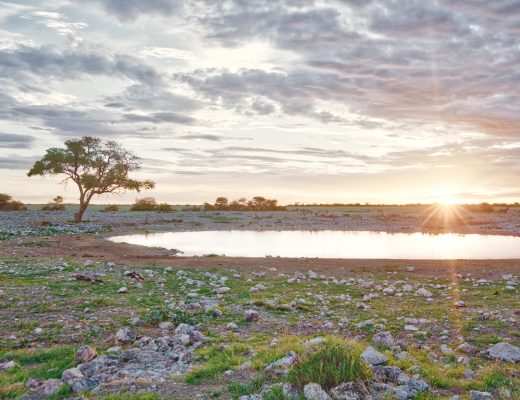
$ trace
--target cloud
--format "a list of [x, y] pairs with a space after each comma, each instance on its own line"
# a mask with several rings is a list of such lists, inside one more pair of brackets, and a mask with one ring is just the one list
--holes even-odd
[[188, 135], [178, 136], [177, 139], [186, 140], [205, 140], [215, 142], [219, 142], [223, 140], [223, 137], [218, 135], [210, 134], [190, 134]]
[[123, 115], [125, 121], [132, 122], [148, 122], [156, 124], [165, 123], [171, 123], [180, 124], [191, 125], [195, 123], [195, 119], [188, 116], [183, 115], [173, 112], [160, 112], [146, 115], [132, 113], [128, 113]]
[[21, 149], [27, 149], [31, 148], [31, 146], [35, 139], [33, 136], [27, 135], [14, 134], [0, 133], [0, 148]]
[[182, 2], [178, 0], [148, 0], [144, 1], [140, 0], [88, 0], [91, 2], [99, 3], [107, 13], [113, 15], [121, 21], [124, 22], [132, 22], [140, 16], [143, 15], [170, 16], [180, 8]]
[[38, 158], [34, 157], [21, 156], [13, 154], [10, 154], [5, 156], [0, 156], [0, 169], [13, 170], [29, 170]]
[[13, 50], [0, 50], [0, 77], [7, 77], [12, 79], [16, 77], [23, 77], [23, 74], [33, 74], [44, 78], [65, 79], [77, 79], [87, 75], [102, 75], [120, 78], [124, 78], [150, 85], [160, 84], [161, 78], [158, 72], [138, 59], [125, 54], [113, 54], [97, 46], [83, 46], [75, 48], [60, 49], [56, 46], [45, 46], [35, 47], [21, 46]]

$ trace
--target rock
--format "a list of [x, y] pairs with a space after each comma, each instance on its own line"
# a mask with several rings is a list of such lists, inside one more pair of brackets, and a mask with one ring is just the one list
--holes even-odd
[[487, 392], [483, 392], [474, 390], [470, 390], [470, 400], [489, 400], [493, 399], [493, 397], [491, 393]]
[[515, 363], [520, 362], [520, 348], [505, 342], [501, 342], [494, 345], [487, 351], [490, 357], [503, 361]]
[[393, 366], [385, 366], [379, 365], [372, 367], [373, 376], [373, 380], [377, 382], [388, 383], [396, 383], [400, 375], [404, 374], [400, 368]]
[[418, 331], [420, 329], [417, 326], [413, 325], [405, 325], [404, 327], [405, 331], [414, 332]]
[[259, 313], [254, 310], [247, 310], [246, 312], [245, 310], [244, 317], [246, 322], [255, 322], [259, 320]]
[[213, 309], [212, 312], [213, 317], [217, 318], [221, 318], [223, 315], [222, 311], [218, 309]]
[[470, 380], [475, 378], [475, 372], [470, 369], [466, 369], [463, 374], [464, 379], [466, 379]]
[[33, 381], [35, 380], [29, 381], [29, 389], [28, 393], [19, 398], [21, 400], [43, 400], [58, 393], [64, 385], [62, 381], [58, 379], [49, 379], [43, 382]]
[[454, 307], [457, 308], [464, 308], [465, 306], [465, 302], [463, 301], [458, 301], [454, 303]]
[[14, 368], [19, 366], [15, 361], [11, 360], [3, 363], [0, 363], [0, 371], [4, 371], [13, 369]]
[[327, 339], [324, 337], [318, 337], [311, 339], [304, 343], [304, 347], [308, 347], [321, 344], [327, 342]]
[[34, 332], [35, 335], [39, 335], [43, 333], [43, 329], [38, 327], [39, 328], [35, 328], [33, 332]]
[[265, 369], [266, 371], [270, 371], [278, 375], [287, 375], [291, 366], [295, 364], [298, 360], [298, 357], [296, 353], [291, 351], [284, 357], [279, 359], [268, 365]]
[[413, 286], [409, 284], [405, 284], [405, 286], [404, 284], [401, 290], [402, 290], [402, 291], [407, 293], [412, 292], [413, 288]]
[[81, 346], [77, 351], [75, 355], [75, 361], [79, 363], [86, 363], [92, 360], [97, 357], [97, 353], [95, 349], [91, 347], [87, 346]]
[[128, 288], [126, 287], [120, 287], [122, 288], [118, 289], [118, 293], [121, 294], [129, 293], [128, 292]]
[[159, 328], [166, 331], [171, 330], [173, 331], [174, 329], [174, 324], [171, 322], [162, 322], [159, 324]]
[[134, 326], [142, 325], [141, 324], [142, 322], [140, 318], [138, 317], [133, 317], [129, 319], [129, 323]]
[[237, 331], [238, 329], [238, 327], [236, 323], [233, 323], [231, 322], [226, 325], [226, 329], [234, 331]]
[[468, 343], [461, 343], [463, 344], [459, 345], [457, 349], [461, 352], [468, 354], [473, 354], [477, 352], [477, 348], [474, 346]]
[[449, 355], [453, 354], [453, 349], [452, 349], [445, 344], [441, 344], [440, 349], [441, 353], [445, 355]]
[[85, 377], [78, 367], [65, 370], [62, 374], [62, 381], [71, 387], [72, 391], [75, 393], [82, 392], [93, 388], [97, 385], [95, 383], [85, 378]]
[[396, 345], [397, 344], [395, 340], [390, 332], [379, 332], [373, 336], [372, 341], [373, 344], [391, 347]]
[[124, 328], [119, 329], [116, 334], [116, 342], [124, 344], [128, 344], [136, 340], [137, 336], [136, 332], [132, 329], [128, 327], [124, 327]]
[[384, 364], [389, 361], [388, 360], [385, 356], [373, 348], [373, 347], [370, 346], [365, 349], [361, 355], [361, 358], [366, 362], [371, 365], [380, 365]]
[[406, 383], [407, 387], [417, 392], [420, 392], [429, 391], [429, 385], [423, 379], [417, 378], [412, 378]]
[[331, 400], [331, 398], [322, 388], [319, 384], [315, 383], [311, 383], [304, 386], [304, 398], [307, 400]]
[[107, 353], [108, 355], [112, 355], [114, 356], [120, 354], [122, 350], [121, 347], [117, 346], [115, 346], [107, 349]]
[[229, 292], [231, 289], [229, 287], [225, 287], [219, 287], [214, 290], [214, 293], [217, 294], [223, 294]]
[[195, 328], [194, 327], [190, 325], [185, 323], [181, 323], [176, 327], [175, 332], [177, 334], [185, 335], [189, 335], [192, 334], [195, 330]]
[[420, 289], [416, 291], [416, 295], [419, 296], [428, 298], [432, 297], [432, 293], [427, 290], [423, 288], [420, 288]]
[[331, 389], [330, 393], [333, 400], [363, 400], [367, 398], [366, 393], [365, 395], [365, 390], [359, 383], [355, 382], [344, 382], [332, 389]]
[[231, 378], [235, 376], [235, 372], [232, 370], [227, 370], [224, 372], [224, 376], [228, 378]]

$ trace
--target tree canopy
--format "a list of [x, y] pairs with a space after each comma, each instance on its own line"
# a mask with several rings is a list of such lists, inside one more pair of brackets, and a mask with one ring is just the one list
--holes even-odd
[[130, 178], [129, 174], [140, 169], [140, 159], [132, 153], [124, 149], [121, 145], [114, 141], [104, 141], [99, 138], [85, 136], [80, 139], [67, 140], [64, 148], [52, 148], [48, 149], [42, 159], [36, 162], [30, 170], [27, 176], [59, 175], [64, 174], [66, 177], [62, 183], [73, 181], [78, 186], [80, 194], [80, 208], [74, 217], [77, 222], [81, 221], [84, 213], [94, 195], [120, 192], [126, 190], [134, 190], [138, 192], [144, 189], [150, 189], [155, 186], [154, 182], [147, 180], [141, 181]]

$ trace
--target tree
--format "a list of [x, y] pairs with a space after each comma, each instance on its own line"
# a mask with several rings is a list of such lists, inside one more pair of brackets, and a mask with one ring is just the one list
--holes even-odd
[[94, 195], [113, 193], [128, 190], [134, 190], [138, 192], [142, 190], [151, 189], [156, 185], [150, 180], [140, 181], [130, 178], [129, 174], [140, 169], [140, 159], [114, 141], [103, 141], [99, 138], [85, 136], [80, 139], [67, 140], [64, 148], [49, 148], [42, 159], [36, 162], [28, 173], [29, 177], [34, 176], [55, 175], [64, 174], [66, 177], [62, 183], [72, 180], [78, 186], [80, 194], [80, 209], [75, 215], [75, 222], [81, 222], [85, 211]]

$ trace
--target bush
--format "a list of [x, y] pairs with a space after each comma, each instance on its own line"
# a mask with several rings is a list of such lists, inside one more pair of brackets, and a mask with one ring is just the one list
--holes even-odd
[[248, 201], [246, 198], [242, 198], [229, 202], [226, 197], [218, 197], [214, 204], [204, 203], [203, 208], [204, 211], [286, 211], [287, 207], [278, 205], [276, 199], [269, 199], [259, 196], [255, 196], [253, 199]]
[[161, 212], [169, 212], [173, 211], [173, 207], [169, 204], [165, 203], [162, 203], [158, 205], [156, 209]]
[[56, 196], [53, 200], [53, 202], [50, 202], [42, 207], [42, 211], [63, 211], [65, 210], [65, 206], [63, 203], [63, 197], [61, 196]]
[[115, 204], [110, 204], [112, 205], [106, 205], [103, 209], [104, 212], [115, 212], [119, 211], [119, 206]]
[[150, 197], [144, 197], [146, 198], [136, 199], [130, 210], [133, 211], [155, 211], [157, 208], [157, 204], [154, 198]]
[[369, 379], [371, 374], [370, 369], [366, 363], [360, 358], [361, 353], [361, 349], [354, 345], [340, 341], [332, 341], [311, 349], [307, 353], [302, 355], [301, 359], [289, 373], [288, 379], [290, 383], [301, 389], [308, 383], [319, 383], [325, 390], [329, 390], [343, 382], [348, 381], [357, 381], [365, 382]]
[[13, 200], [12, 201], [12, 197], [6, 194], [0, 194], [0, 210], [5, 211], [20, 211], [25, 210], [27, 209], [23, 203], [19, 201]]

